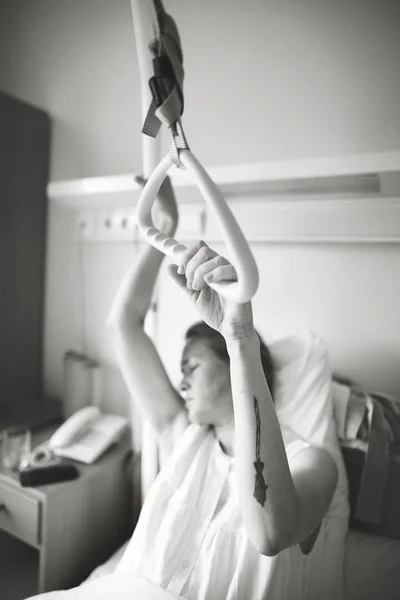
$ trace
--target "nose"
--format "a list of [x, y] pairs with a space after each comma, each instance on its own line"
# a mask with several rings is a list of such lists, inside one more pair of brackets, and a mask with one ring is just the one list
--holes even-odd
[[190, 387], [189, 383], [185, 377], [184, 376], [178, 386], [178, 391], [181, 393], [185, 393]]

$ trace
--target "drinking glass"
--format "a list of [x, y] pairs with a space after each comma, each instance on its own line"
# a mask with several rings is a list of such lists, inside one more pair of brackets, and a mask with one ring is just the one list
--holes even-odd
[[5, 430], [2, 433], [2, 458], [4, 467], [13, 471], [18, 471], [20, 464], [27, 456], [31, 450], [31, 433], [28, 428], [21, 427]]

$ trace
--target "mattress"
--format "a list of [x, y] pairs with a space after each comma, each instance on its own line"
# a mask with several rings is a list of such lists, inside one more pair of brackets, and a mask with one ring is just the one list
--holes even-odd
[[[347, 534], [345, 562], [345, 600], [400, 600], [400, 541], [390, 539], [352, 529]], [[128, 542], [126, 542], [111, 558], [92, 572], [87, 581], [95, 579], [106, 574], [112, 573], [120, 560]]]

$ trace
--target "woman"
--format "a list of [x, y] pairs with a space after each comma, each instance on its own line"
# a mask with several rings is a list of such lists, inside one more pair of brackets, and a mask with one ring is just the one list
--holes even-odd
[[[310, 446], [279, 425], [273, 401], [273, 379], [267, 350], [254, 329], [251, 303], [239, 304], [225, 300], [206, 284], [213, 282], [235, 280], [236, 274], [232, 265], [201, 241], [188, 247], [178, 266], [169, 265], [170, 276], [194, 304], [203, 322], [189, 330], [182, 358], [182, 381], [177, 391], [171, 384], [153, 344], [144, 331], [143, 326], [163, 254], [147, 245], [123, 282], [115, 300], [109, 320], [119, 365], [131, 395], [158, 435], [162, 449], [170, 457], [147, 495], [137, 527], [116, 571], [120, 573], [132, 572], [176, 597], [197, 600], [209, 599], [292, 600], [307, 598], [308, 558], [337, 485], [338, 475], [335, 461], [325, 449]], [[160, 192], [158, 228], [173, 237], [178, 221], [176, 204], [170, 182], [166, 180]], [[326, 598], [338, 598], [337, 590], [327, 590]]]

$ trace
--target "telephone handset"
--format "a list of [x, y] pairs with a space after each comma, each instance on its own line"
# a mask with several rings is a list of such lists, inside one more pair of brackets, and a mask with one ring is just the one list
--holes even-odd
[[89, 464], [94, 462], [98, 458], [115, 442], [121, 437], [128, 424], [128, 419], [121, 416], [106, 414], [102, 414], [97, 407], [90, 406], [82, 409], [72, 415], [53, 435], [48, 442], [48, 447], [56, 456], [68, 458], [81, 462]]

